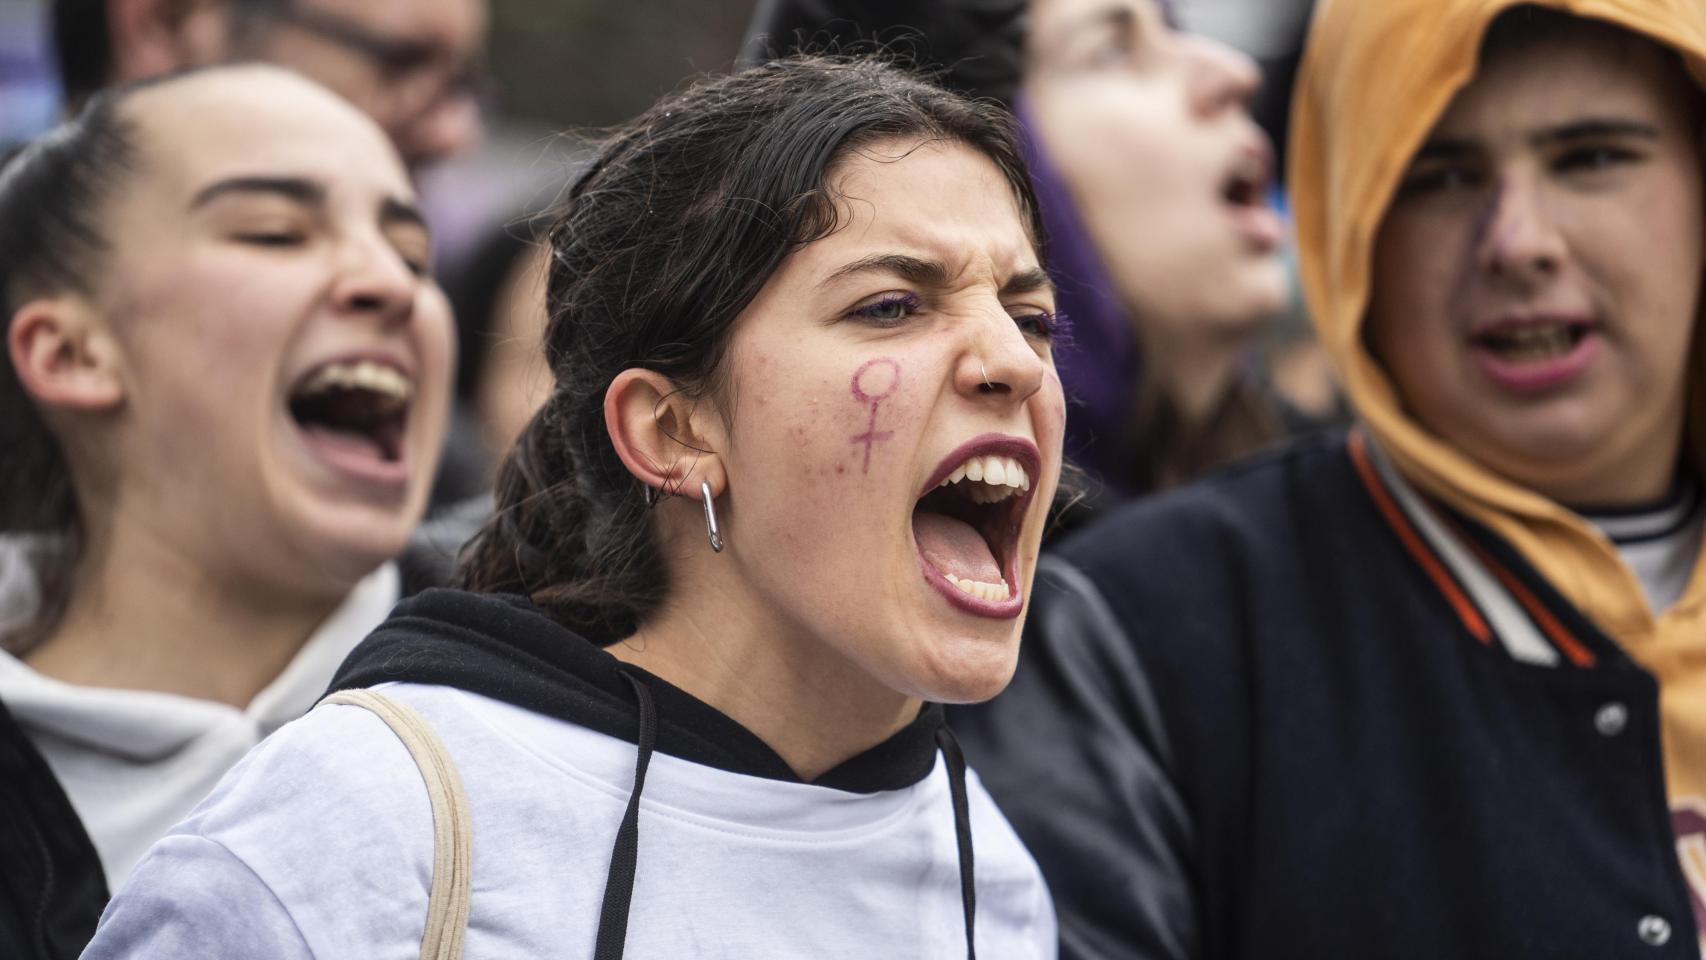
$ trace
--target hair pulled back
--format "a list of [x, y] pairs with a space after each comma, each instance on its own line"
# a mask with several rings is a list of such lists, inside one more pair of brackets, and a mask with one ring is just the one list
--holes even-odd
[[[32, 299], [66, 293], [90, 295], [108, 245], [99, 223], [100, 209], [132, 165], [135, 152], [131, 127], [120, 115], [115, 97], [98, 97], [78, 116], [19, 150], [0, 169], [0, 305], [7, 333], [17, 311]], [[9, 650], [24, 650], [52, 628], [67, 601], [82, 545], [84, 527], [64, 453], [19, 380], [8, 349], [0, 360], [0, 535], [16, 538], [13, 547], [28, 548], [41, 595], [29, 627], [0, 641]]]
[[953, 141], [978, 150], [998, 167], [1014, 192], [1035, 241], [1042, 235], [1034, 198], [1009, 116], [999, 106], [953, 94], [880, 58], [796, 56], [731, 75], [703, 79], [665, 98], [610, 136], [592, 165], [571, 186], [551, 228], [545, 350], [556, 388], [511, 450], [496, 483], [498, 513], [464, 553], [460, 581], [469, 590], [522, 593], [563, 624], [602, 644], [629, 635], [664, 600], [668, 585], [663, 552], [640, 486], [617, 457], [602, 415], [604, 395], [617, 373], [636, 366], [666, 375], [689, 399], [717, 391], [734, 322], [790, 252], [840, 227], [838, 200], [828, 183], [839, 159], [879, 140], [900, 137]]

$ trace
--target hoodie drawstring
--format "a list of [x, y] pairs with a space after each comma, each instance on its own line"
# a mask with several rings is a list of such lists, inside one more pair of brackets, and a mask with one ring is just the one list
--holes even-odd
[[974, 860], [969, 809], [969, 799], [966, 781], [966, 764], [962, 750], [956, 738], [948, 727], [942, 726], [936, 731], [936, 740], [946, 760], [958, 852], [968, 960], [976, 960], [974, 938], [976, 898]]
[[595, 944], [594, 960], [621, 960], [625, 947], [625, 938], [637, 865], [639, 807], [646, 774], [655, 745], [657, 730], [656, 710], [650, 693], [644, 682], [624, 669], [621, 674], [634, 688], [639, 710], [638, 756], [633, 786], [626, 811], [616, 836], [603, 899]]
[[[646, 773], [656, 743], [657, 717], [653, 699], [644, 682], [625, 669], [618, 670], [634, 689], [639, 711], [638, 753], [633, 787], [613, 848], [595, 943], [594, 960], [622, 960], [625, 948], [625, 939], [637, 866], [639, 806]], [[975, 960], [974, 928], [975, 918], [975, 880], [965, 759], [953, 732], [944, 726], [936, 731], [936, 741], [946, 760], [957, 845], [968, 960]]]

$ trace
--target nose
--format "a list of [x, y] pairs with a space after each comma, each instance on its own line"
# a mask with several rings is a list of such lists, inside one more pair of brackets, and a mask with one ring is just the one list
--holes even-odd
[[1016, 404], [1022, 403], [1040, 390], [1045, 376], [1046, 363], [1005, 310], [997, 303], [987, 322], [980, 323], [977, 335], [972, 338], [956, 367], [955, 385], [964, 395]]
[[406, 323], [411, 319], [421, 281], [393, 246], [376, 232], [350, 237], [340, 251], [337, 274], [332, 293], [333, 303], [338, 310], [353, 316], [369, 317], [388, 325]]
[[1476, 247], [1478, 265], [1484, 275], [1527, 291], [1555, 276], [1562, 265], [1566, 252], [1563, 238], [1548, 210], [1538, 185], [1521, 176], [1507, 176], [1499, 182], [1483, 218]]
[[1200, 36], [1181, 34], [1178, 38], [1190, 69], [1189, 92], [1191, 106], [1197, 114], [1207, 116], [1217, 114], [1230, 108], [1245, 109], [1259, 88], [1262, 78], [1259, 66], [1251, 57], [1225, 44]]

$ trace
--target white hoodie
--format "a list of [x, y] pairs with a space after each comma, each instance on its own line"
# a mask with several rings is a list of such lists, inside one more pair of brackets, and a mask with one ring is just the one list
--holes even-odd
[[[55, 773], [95, 846], [110, 890], [115, 890], [148, 848], [194, 807], [248, 750], [281, 726], [305, 713], [324, 693], [336, 669], [352, 648], [381, 621], [399, 596], [397, 568], [387, 563], [359, 583], [338, 609], [316, 631], [282, 673], [245, 708], [159, 692], [74, 686], [42, 675], [17, 658], [0, 651], [0, 698]], [[16, 541], [0, 540], [0, 635], [28, 620], [36, 606], [36, 585]]]

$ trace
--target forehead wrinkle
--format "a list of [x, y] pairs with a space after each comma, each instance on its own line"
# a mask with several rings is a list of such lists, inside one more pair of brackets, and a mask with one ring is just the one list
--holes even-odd
[[949, 286], [960, 282], [980, 260], [989, 264], [984, 271], [993, 286], [1000, 283], [996, 278], [1038, 265], [1038, 252], [1016, 195], [991, 162], [972, 148], [954, 141], [927, 141], [905, 144], [906, 163], [928, 148], [964, 154], [978, 166], [977, 176], [987, 181], [989, 192], [998, 191], [1005, 203], [994, 204], [975, 197], [953, 200], [965, 170], [955, 169], [950, 181], [945, 170], [932, 164], [923, 178], [901, 188], [882, 177], [892, 167], [864, 156], [848, 161], [836, 180], [837, 199], [847, 213], [842, 230], [806, 246], [801, 252], [824, 251], [810, 258], [822, 263], [830, 249], [845, 250], [818, 286], [822, 288], [858, 271], [853, 268], [863, 263], [870, 271], [885, 266], [915, 282]]

